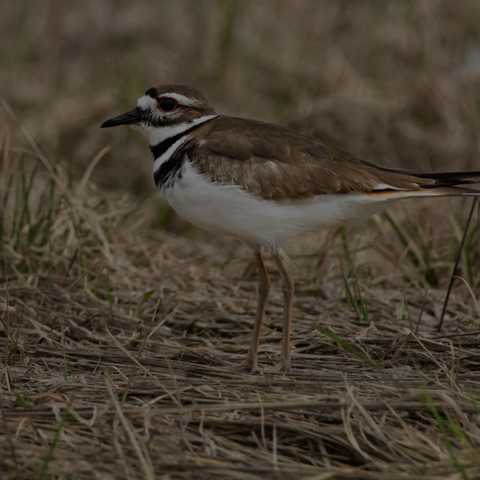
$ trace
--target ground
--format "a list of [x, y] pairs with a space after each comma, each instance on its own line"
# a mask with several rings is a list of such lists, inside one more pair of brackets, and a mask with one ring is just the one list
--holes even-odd
[[[135, 219], [124, 220], [132, 206], [126, 200], [114, 202], [87, 181], [83, 189], [67, 183], [59, 167], [49, 175], [24, 182], [55, 193], [28, 209], [22, 199], [22, 182], [18, 183], [17, 200], [5, 213], [2, 321], [1, 463], [9, 478], [35, 478], [46, 465], [46, 478], [374, 478], [478, 478], [480, 466], [474, 453], [479, 447], [479, 308], [465, 284], [459, 279], [451, 295], [440, 333], [438, 329], [449, 276], [444, 274], [438, 287], [428, 286], [423, 269], [410, 259], [387, 218], [375, 217], [363, 231], [324, 233], [298, 241], [287, 249], [286, 261], [296, 280], [293, 332], [292, 374], [275, 372], [281, 335], [282, 293], [272, 260], [266, 261], [274, 286], [267, 309], [260, 350], [261, 374], [240, 373], [234, 367], [246, 355], [256, 307], [256, 277], [248, 250], [235, 240], [200, 235], [195, 241], [167, 232], [134, 229]], [[433, 265], [435, 272], [449, 271], [452, 263]], [[23, 199], [43, 193], [23, 190]]]

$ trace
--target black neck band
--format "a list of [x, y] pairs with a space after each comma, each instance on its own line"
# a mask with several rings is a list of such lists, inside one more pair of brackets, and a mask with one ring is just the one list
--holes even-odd
[[[184, 145], [182, 144], [166, 159], [154, 173], [154, 178], [156, 185], [160, 188], [172, 183], [178, 174], [181, 179], [181, 173], [179, 173], [184, 161]], [[180, 139], [202, 125], [211, 120], [209, 119], [191, 127], [186, 130], [164, 140], [156, 145], [150, 147], [155, 160], [159, 158]]]
[[172, 147], [173, 144], [184, 136], [188, 134], [210, 120], [205, 120], [207, 121], [202, 122], [191, 127], [171, 137], [167, 138], [161, 142], [155, 145], [150, 145], [150, 149], [153, 155], [155, 160], [164, 154], [168, 149]]

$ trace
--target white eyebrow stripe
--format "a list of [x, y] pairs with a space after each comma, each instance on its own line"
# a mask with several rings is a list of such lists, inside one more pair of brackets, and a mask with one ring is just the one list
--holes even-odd
[[183, 95], [175, 93], [165, 93], [161, 95], [162, 98], [167, 97], [175, 99], [179, 104], [186, 106], [194, 106], [196, 102]]
[[[176, 100], [178, 104], [189, 107], [190, 106], [195, 106], [195, 101], [194, 101], [183, 95], [175, 93], [166, 93], [162, 94], [160, 98], [164, 98], [167, 97], [172, 98]], [[153, 98], [148, 95], [143, 95], [137, 102], [137, 106], [143, 109], [153, 109], [157, 107], [157, 100]]]

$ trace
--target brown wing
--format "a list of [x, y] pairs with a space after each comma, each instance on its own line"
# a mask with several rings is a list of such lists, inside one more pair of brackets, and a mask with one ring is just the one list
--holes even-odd
[[394, 189], [411, 190], [419, 190], [434, 184], [435, 180], [427, 178], [421, 178], [398, 171], [391, 171], [361, 160], [346, 152], [329, 147], [319, 140], [276, 125], [232, 117], [220, 116], [198, 128], [196, 138], [203, 138], [202, 142], [192, 141], [189, 146], [189, 158], [194, 159], [199, 172], [207, 176], [214, 182], [237, 184], [250, 193], [272, 200], [306, 199], [329, 193], [371, 192], [380, 184], [388, 185]]

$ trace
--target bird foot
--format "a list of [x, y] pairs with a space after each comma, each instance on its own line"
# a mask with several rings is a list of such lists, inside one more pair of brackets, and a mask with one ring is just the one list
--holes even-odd
[[291, 362], [290, 359], [282, 359], [275, 367], [278, 372], [292, 372]]
[[234, 366], [235, 370], [245, 371], [251, 373], [262, 373], [264, 368], [258, 367], [256, 360], [254, 361], [253, 361], [249, 359], [246, 359], [241, 363]]

